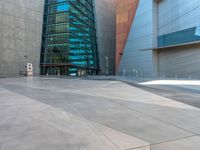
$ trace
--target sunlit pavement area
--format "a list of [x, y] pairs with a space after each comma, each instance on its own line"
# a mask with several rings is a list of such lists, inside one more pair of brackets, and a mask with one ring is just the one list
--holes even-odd
[[168, 98], [187, 104], [200, 108], [200, 80], [191, 80], [171, 79], [165, 80], [167, 79], [161, 80], [162, 79], [157, 80], [153, 79], [136, 79], [138, 78], [131, 79], [123, 78], [119, 78], [119, 80], [124, 82], [128, 84], [150, 92], [164, 97]]
[[174, 100], [126, 83], [114, 80], [93, 80], [81, 78], [43, 78], [36, 77], [32, 78], [4, 78], [0, 79], [0, 150], [200, 150], [200, 108]]

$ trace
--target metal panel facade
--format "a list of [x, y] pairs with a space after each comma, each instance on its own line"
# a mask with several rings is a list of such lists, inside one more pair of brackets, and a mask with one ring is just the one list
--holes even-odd
[[154, 2], [152, 1], [140, 0], [139, 4], [137, 9], [135, 18], [132, 24], [124, 50], [122, 58], [121, 57], [120, 67], [118, 71], [118, 75], [127, 76], [147, 77], [151, 77], [154, 76], [153, 55], [152, 49], [154, 46], [154, 39], [157, 39], [156, 34], [154, 30]]
[[117, 0], [116, 11], [116, 70], [118, 71], [119, 66], [121, 58], [123, 54], [123, 53], [127, 40], [135, 15], [139, 1], [140, 0], [131, 0], [133, 1], [127, 0]]
[[194, 44], [196, 45], [191, 45], [174, 48], [168, 49], [164, 49], [159, 51], [159, 75], [160, 77], [175, 78], [196, 78], [200, 79], [200, 44]]
[[166, 0], [159, 3], [158, 8], [158, 30], [159, 36], [164, 38], [162, 42], [163, 42], [164, 46], [167, 46], [179, 44], [184, 44], [184, 46], [174, 47], [169, 47], [164, 49], [160, 49], [159, 52], [158, 65], [159, 63], [159, 76], [162, 77], [186, 78], [200, 78], [200, 44], [191, 44], [190, 42], [198, 43], [200, 36], [196, 35], [196, 30], [200, 24], [200, 7], [199, 0], [192, 0], [188, 1], [186, 0], [176, 1], [170, 0]]
[[[200, 78], [200, 49], [198, 43], [200, 38], [198, 34], [198, 28], [200, 25], [200, 9], [199, 0], [189, 0], [191, 1], [183, 0], [178, 1], [171, 0], [167, 0], [157, 1], [153, 0], [149, 1], [144, 0], [140, 0], [140, 2], [127, 40], [121, 60], [120, 67], [118, 74], [123, 76], [146, 77], [169, 77]], [[185, 46], [180, 46], [182, 43]], [[181, 44], [177, 46], [176, 44]]]

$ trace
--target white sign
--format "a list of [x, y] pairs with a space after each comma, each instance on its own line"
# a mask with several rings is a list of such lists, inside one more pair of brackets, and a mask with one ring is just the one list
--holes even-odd
[[27, 68], [27, 76], [32, 76], [33, 74], [33, 65], [31, 63], [27, 63], [26, 70]]
[[196, 28], [195, 36], [196, 34], [196, 36], [200, 36], [200, 26], [199, 24]]

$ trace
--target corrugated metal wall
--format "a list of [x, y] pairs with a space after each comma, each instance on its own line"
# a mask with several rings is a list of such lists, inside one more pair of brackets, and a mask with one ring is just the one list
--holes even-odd
[[[172, 44], [182, 44], [192, 41], [198, 40], [200, 38], [195, 35], [195, 31], [196, 27], [200, 25], [200, 5], [199, 0], [176, 0], [178, 1], [170, 0], [164, 0], [159, 3], [158, 8], [158, 33], [160, 37], [164, 35], [166, 39], [168, 38], [170, 42], [166, 43], [162, 46], [167, 46]], [[159, 50], [158, 58], [159, 72], [159, 76], [164, 77], [193, 78], [200, 78], [200, 45], [191, 45], [183, 46], [176, 48], [163, 49]], [[189, 31], [192, 30], [189, 35], [185, 34], [181, 35], [185, 31]], [[174, 35], [177, 37], [166, 37], [168, 35]], [[177, 33], [182, 33], [178, 36], [176, 36]]]
[[160, 77], [187, 78], [200, 78], [200, 44], [195, 44], [197, 45], [189, 46], [190, 45], [177, 48], [165, 49], [159, 50], [159, 61], [158, 59], [159, 67], [159, 75]]

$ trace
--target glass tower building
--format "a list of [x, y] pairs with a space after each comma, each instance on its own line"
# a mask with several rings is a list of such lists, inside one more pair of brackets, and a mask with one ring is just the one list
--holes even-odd
[[99, 67], [98, 62], [98, 58], [96, 36], [95, 23], [93, 9], [93, 0], [45, 0], [45, 7], [44, 20], [42, 41], [41, 56], [41, 61], [40, 66], [42, 76], [48, 74], [51, 75], [74, 75], [97, 74]]

